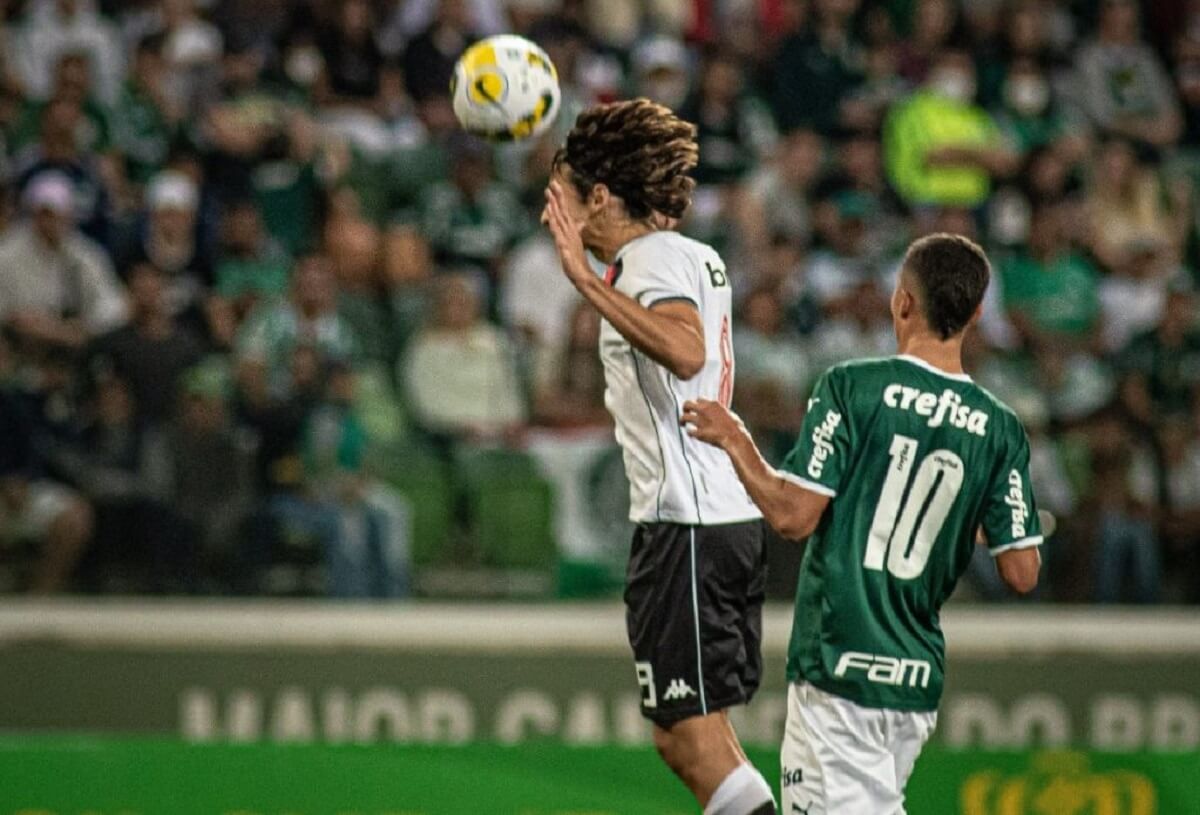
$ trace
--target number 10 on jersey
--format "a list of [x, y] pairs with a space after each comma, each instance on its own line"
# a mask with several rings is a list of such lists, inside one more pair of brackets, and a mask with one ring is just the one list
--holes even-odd
[[900, 579], [911, 579], [919, 576], [924, 569], [938, 535], [961, 488], [964, 476], [964, 466], [960, 457], [951, 451], [943, 449], [933, 451], [923, 458], [911, 480], [918, 444], [917, 440], [898, 434], [893, 437], [889, 452], [890, 459], [887, 473], [871, 526], [863, 564], [866, 569], [881, 571], [886, 567], [889, 573]]

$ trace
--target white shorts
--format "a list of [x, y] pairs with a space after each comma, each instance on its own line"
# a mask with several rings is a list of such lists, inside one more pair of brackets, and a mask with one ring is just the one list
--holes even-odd
[[935, 727], [937, 712], [915, 712], [867, 708], [823, 691], [806, 682], [789, 684], [786, 725], [781, 754], [782, 773], [781, 812], [787, 815], [904, 815], [904, 788], [919, 754]]

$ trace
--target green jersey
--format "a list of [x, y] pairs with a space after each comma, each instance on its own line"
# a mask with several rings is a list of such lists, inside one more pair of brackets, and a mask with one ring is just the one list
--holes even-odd
[[787, 668], [789, 681], [804, 681], [864, 706], [904, 710], [936, 710], [943, 686], [945, 649], [938, 614], [976, 550], [976, 530], [982, 526], [992, 553], [1041, 544], [1042, 538], [1028, 471], [1029, 440], [1014, 413], [966, 376], [945, 373], [912, 356], [844, 363], [828, 370], [816, 383], [799, 441], [782, 466], [786, 476], [806, 488], [833, 498], [808, 543], [801, 570]]

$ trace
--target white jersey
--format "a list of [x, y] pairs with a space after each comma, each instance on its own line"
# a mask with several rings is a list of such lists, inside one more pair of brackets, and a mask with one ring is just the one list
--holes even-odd
[[704, 398], [729, 404], [733, 392], [732, 299], [728, 275], [720, 256], [710, 247], [674, 232], [662, 231], [641, 236], [621, 247], [604, 280], [645, 307], [672, 300], [687, 300], [697, 305], [703, 324], [707, 359], [700, 373], [685, 382], [635, 348], [605, 320], [600, 331], [600, 351], [606, 378], [605, 404], [615, 420], [616, 437], [623, 450], [625, 467], [631, 486], [631, 521], [709, 525], [751, 520], [762, 516], [743, 488], [726, 453], [689, 436], [679, 422], [683, 404], [690, 399]]

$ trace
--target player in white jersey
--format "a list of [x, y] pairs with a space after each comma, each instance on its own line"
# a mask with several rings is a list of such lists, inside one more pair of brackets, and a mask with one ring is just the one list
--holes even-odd
[[[698, 442], [682, 432], [677, 419], [686, 401], [701, 398], [730, 402], [733, 386], [730, 279], [715, 250], [667, 229], [689, 206], [694, 182], [688, 175], [698, 159], [694, 128], [660, 105], [642, 99], [593, 107], [580, 114], [555, 162], [543, 218], [553, 234], [565, 274], [604, 319], [600, 350], [606, 377], [606, 404], [613, 416], [631, 487], [631, 519], [638, 524], [631, 550], [626, 591], [627, 626], [642, 694], [642, 711], [653, 723], [656, 748], [709, 814], [762, 815], [776, 812], [770, 788], [745, 757], [727, 717], [727, 709], [750, 700], [759, 685], [761, 670], [761, 614], [765, 577], [763, 521], [724, 452]], [[603, 279], [592, 272], [584, 248], [609, 265]]]

